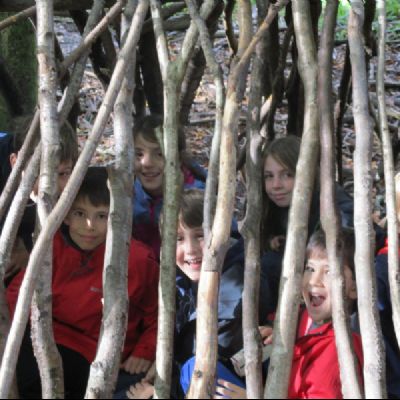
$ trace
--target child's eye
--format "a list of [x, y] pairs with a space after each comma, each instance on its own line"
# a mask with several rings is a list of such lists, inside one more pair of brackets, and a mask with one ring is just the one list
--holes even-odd
[[99, 217], [102, 221], [103, 220], [108, 219], [108, 214], [100, 214]]
[[183, 237], [182, 236], [178, 236], [177, 238], [177, 242], [182, 242], [183, 241]]
[[264, 178], [265, 180], [269, 180], [273, 178], [274, 177], [270, 174], [265, 174]]
[[74, 211], [73, 215], [76, 217], [81, 218], [85, 217], [84, 216], [84, 213], [80, 211]]
[[287, 179], [291, 179], [292, 178], [292, 174], [288, 172], [287, 172], [283, 174], [283, 178]]
[[307, 272], [313, 272], [313, 268], [309, 266], [306, 266], [304, 271]]

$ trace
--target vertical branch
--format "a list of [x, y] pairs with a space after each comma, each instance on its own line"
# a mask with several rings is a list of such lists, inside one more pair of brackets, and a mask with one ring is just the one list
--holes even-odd
[[[12, 251], [17, 234], [19, 226], [23, 217], [23, 210], [27, 203], [35, 182], [38, 176], [41, 156], [41, 147], [38, 146], [28, 165], [14, 198], [14, 200], [9, 210], [1, 233], [0, 240], [0, 298], [5, 299], [4, 277], [6, 266], [9, 265]], [[9, 311], [7, 302], [1, 303], [0, 312], [0, 360], [2, 360], [7, 337], [9, 333], [10, 323]]]
[[[262, 184], [262, 165], [261, 148], [263, 140], [260, 133], [261, 117], [261, 108], [263, 88], [261, 84], [265, 65], [265, 59], [267, 55], [267, 45], [265, 41], [258, 44], [251, 74], [250, 95], [248, 109], [248, 121], [246, 169], [246, 178], [248, 199], [246, 215], [241, 233], [245, 240], [245, 273], [243, 297], [243, 333], [246, 367], [246, 374], [247, 394], [248, 398], [263, 399], [262, 362], [262, 342], [259, 331], [259, 305], [260, 283], [260, 260], [261, 248], [260, 241], [261, 227], [260, 216], [262, 212]], [[258, 8], [259, 16], [264, 17], [268, 7]]]
[[359, 313], [364, 355], [364, 371], [365, 393], [367, 398], [386, 398], [385, 373], [385, 361], [381, 329], [376, 301], [377, 297], [374, 261], [374, 233], [372, 221], [372, 140], [373, 134], [370, 120], [368, 104], [368, 83], [362, 31], [364, 16], [364, 5], [362, 0], [353, 0], [350, 14], [348, 31], [353, 81], [353, 95], [356, 141], [356, 150], [354, 156], [355, 205], [354, 216], [356, 239], [356, 250], [355, 259], [357, 279]]
[[196, 5], [193, 0], [186, 0], [187, 5], [192, 19], [196, 24], [200, 34], [200, 40], [207, 63], [213, 74], [216, 88], [216, 117], [214, 133], [210, 154], [210, 159], [206, 186], [204, 220], [204, 228], [206, 241], [210, 234], [215, 213], [218, 183], [219, 162], [223, 117], [225, 98], [225, 89], [222, 69], [216, 60], [213, 52], [213, 48], [211, 38], [205, 22], [201, 17], [199, 13]]
[[[131, 234], [132, 220], [133, 150], [132, 130], [133, 96], [135, 77], [136, 52], [132, 52], [128, 60], [129, 68], [115, 106], [114, 130], [115, 134], [116, 162], [115, 167], [108, 170], [111, 195], [111, 203], [103, 277], [104, 309], [101, 335], [96, 357], [91, 367], [86, 398], [111, 398], [114, 390], [118, 375], [125, 339], [128, 320], [128, 262]], [[149, 6], [149, 1], [141, 1], [132, 20], [132, 12], [137, 0], [131, 0], [124, 16], [122, 26], [122, 37], [128, 31], [131, 24], [136, 27], [138, 41]]]
[[227, 100], [225, 106], [221, 147], [219, 187], [216, 212], [212, 232], [206, 245], [198, 294], [196, 363], [188, 397], [193, 398], [210, 398], [214, 396], [215, 390], [215, 373], [218, 353], [217, 349], [218, 337], [218, 318], [216, 300], [219, 294], [219, 284], [221, 270], [229, 244], [230, 228], [226, 221], [231, 221], [233, 216], [236, 182], [236, 151], [235, 140], [238, 128], [239, 114], [239, 108], [244, 94], [239, 84], [247, 73], [249, 62], [258, 43], [264, 36], [272, 22], [282, 7], [287, 4], [289, 0], [282, 0], [271, 6], [265, 20], [243, 53], [242, 57], [238, 61], [229, 78], [227, 94]]
[[299, 159], [297, 167], [295, 185], [289, 219], [288, 233], [281, 280], [280, 297], [274, 331], [274, 342], [269, 373], [265, 393], [267, 398], [287, 398], [293, 353], [293, 347], [296, 335], [301, 282], [304, 268], [305, 251], [308, 232], [307, 228], [311, 201], [314, 186], [316, 166], [318, 157], [318, 144], [319, 124], [317, 86], [318, 76], [317, 55], [312, 23], [310, 5], [307, 0], [292, 0], [294, 26], [299, 56], [299, 70], [305, 89], [305, 103], [304, 130]]
[[137, 45], [137, 33], [134, 25], [132, 25], [125, 45], [122, 49], [108, 89], [92, 130], [65, 189], [58, 202], [46, 221], [37, 240], [29, 261], [24, 280], [21, 287], [13, 322], [8, 339], [0, 371], [0, 397], [6, 397], [10, 389], [10, 382], [14, 373], [26, 324], [29, 317], [29, 308], [40, 267], [45, 257], [49, 243], [51, 243], [56, 232], [70, 209], [103, 133], [122, 85], [123, 78], [128, 68], [127, 61]]
[[383, 149], [385, 175], [386, 189], [386, 199], [388, 223], [389, 249], [389, 276], [393, 314], [393, 320], [398, 343], [400, 343], [400, 283], [398, 278], [399, 274], [399, 264], [398, 251], [399, 247], [398, 230], [398, 224], [396, 208], [396, 200], [394, 180], [394, 164], [390, 133], [388, 128], [386, 104], [384, 79], [385, 69], [385, 57], [386, 35], [387, 22], [386, 17], [386, 2], [383, 0], [378, 0], [377, 2], [379, 29], [379, 40], [378, 49], [379, 55], [377, 77], [377, 90], [379, 113], [379, 119]]
[[323, 30], [321, 38], [321, 46], [319, 54], [319, 91], [320, 121], [321, 149], [321, 215], [322, 225], [326, 235], [329, 262], [332, 284], [332, 303], [336, 345], [338, 352], [342, 386], [342, 391], [344, 398], [353, 398], [362, 399], [362, 394], [358, 377], [356, 360], [354, 354], [345, 293], [345, 285], [340, 245], [340, 223], [336, 200], [336, 186], [335, 182], [336, 172], [334, 137], [334, 124], [332, 90], [333, 86], [332, 79], [333, 66], [332, 57], [334, 46], [335, 28], [339, 4], [339, 0], [329, 0], [326, 5]]
[[[57, 109], [57, 75], [54, 48], [54, 4], [52, 0], [37, 0], [37, 32], [39, 76], [39, 96], [42, 156], [40, 173], [38, 207], [39, 223], [43, 225], [54, 206], [58, 193], [58, 174], [60, 142]], [[43, 398], [64, 398], [64, 387], [62, 361], [55, 343], [52, 320], [52, 247], [50, 245], [42, 265], [33, 300], [31, 317], [33, 349], [38, 363], [42, 384]]]

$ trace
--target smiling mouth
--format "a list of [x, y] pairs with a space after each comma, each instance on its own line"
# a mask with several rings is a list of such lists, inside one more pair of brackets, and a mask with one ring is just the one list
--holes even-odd
[[142, 176], [147, 179], [154, 179], [159, 177], [160, 175], [160, 173], [142, 173]]
[[315, 308], [320, 308], [318, 307], [322, 306], [326, 299], [324, 296], [317, 295], [313, 294], [309, 294], [310, 302], [311, 306]]
[[190, 268], [197, 269], [201, 268], [202, 260], [203, 259], [197, 259], [193, 260], [186, 260], [185, 262], [186, 266], [187, 264]]

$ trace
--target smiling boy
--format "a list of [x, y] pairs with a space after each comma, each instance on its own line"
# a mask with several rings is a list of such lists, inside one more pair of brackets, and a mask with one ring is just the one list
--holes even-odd
[[[341, 387], [340, 371], [335, 339], [335, 335], [332, 320], [332, 304], [331, 279], [327, 254], [325, 234], [321, 231], [316, 233], [311, 237], [307, 250], [307, 258], [302, 285], [302, 293], [306, 308], [301, 315], [297, 340], [295, 346], [289, 390], [289, 398], [343, 398]], [[354, 253], [355, 251], [354, 236], [352, 232], [343, 230], [341, 236], [341, 244], [343, 255], [343, 261], [345, 281], [345, 299], [350, 313], [353, 309], [357, 298], [357, 291], [355, 279]], [[363, 360], [361, 338], [358, 334], [352, 333], [354, 348], [358, 364], [359, 380], [362, 384], [362, 370]]]
[[[66, 394], [66, 398], [84, 398], [90, 366], [95, 357], [100, 333], [103, 311], [103, 270], [107, 232], [110, 196], [107, 186], [107, 171], [102, 168], [90, 168], [63, 226], [54, 238], [53, 249], [53, 321], [54, 337], [63, 360]], [[139, 242], [131, 241], [128, 265], [128, 284], [129, 306], [128, 327], [122, 357], [122, 371], [131, 375], [146, 373], [155, 359], [157, 326], [158, 298], [158, 266], [150, 250]], [[27, 331], [17, 368], [17, 376], [19, 391], [22, 397], [30, 397], [41, 398], [40, 378], [31, 348], [29, 333]], [[11, 313], [15, 310], [19, 290], [24, 276], [23, 271], [13, 280], [8, 289], [7, 295]]]

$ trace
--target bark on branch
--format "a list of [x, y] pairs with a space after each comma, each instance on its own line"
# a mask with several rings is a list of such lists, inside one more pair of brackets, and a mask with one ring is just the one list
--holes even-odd
[[376, 277], [374, 263], [374, 231], [372, 221], [373, 208], [372, 203], [372, 143], [373, 133], [370, 119], [368, 101], [368, 82], [362, 30], [364, 19], [364, 4], [362, 0], [353, 0], [350, 14], [348, 31], [353, 81], [353, 96], [356, 139], [356, 148], [354, 156], [354, 183], [355, 205], [354, 216], [356, 239], [356, 251], [355, 258], [357, 281], [358, 302], [364, 355], [364, 378], [366, 398], [386, 398], [385, 371], [385, 361], [382, 334], [377, 305]]
[[358, 379], [357, 364], [354, 353], [345, 292], [345, 283], [340, 244], [340, 218], [337, 207], [336, 198], [336, 175], [334, 121], [333, 99], [331, 94], [333, 90], [332, 74], [333, 70], [333, 62], [332, 57], [334, 46], [335, 28], [339, 4], [339, 0], [329, 0], [326, 5], [324, 22], [319, 55], [319, 95], [321, 150], [321, 194], [320, 198], [321, 206], [321, 216], [322, 226], [326, 235], [326, 240], [332, 285], [332, 298], [333, 320], [341, 374], [342, 390], [344, 398], [362, 398], [362, 393]]
[[377, 91], [380, 127], [383, 149], [386, 190], [386, 200], [388, 224], [389, 248], [389, 255], [388, 260], [389, 268], [389, 276], [394, 326], [398, 343], [400, 344], [400, 301], [399, 258], [398, 251], [399, 247], [398, 228], [398, 223], [396, 207], [396, 193], [394, 181], [394, 161], [391, 137], [388, 126], [384, 79], [385, 71], [386, 31], [387, 27], [386, 10], [386, 0], [378, 0], [377, 3], [379, 30], [379, 38], [378, 49], [379, 55], [377, 77]]
[[14, 373], [26, 323], [29, 317], [29, 306], [31, 302], [34, 288], [39, 270], [47, 251], [48, 245], [52, 241], [55, 234], [68, 212], [77, 193], [103, 133], [119, 92], [128, 67], [127, 63], [137, 44], [135, 26], [132, 25], [125, 45], [121, 51], [112, 79], [97, 117], [94, 126], [66, 187], [57, 204], [44, 225], [33, 250], [28, 265], [24, 281], [21, 288], [14, 318], [0, 371], [0, 397], [7, 397], [10, 387], [9, 382]]
[[299, 159], [296, 172], [296, 178], [289, 220], [288, 232], [283, 267], [280, 290], [280, 299], [274, 329], [274, 343], [265, 394], [265, 398], [287, 398], [293, 353], [293, 346], [295, 341], [299, 308], [301, 283], [304, 267], [305, 251], [308, 232], [308, 222], [311, 200], [314, 186], [316, 166], [318, 155], [319, 120], [317, 90], [318, 73], [316, 44], [314, 38], [311, 16], [310, 3], [306, 0], [292, 0], [292, 6], [294, 26], [299, 57], [298, 67], [305, 87], [305, 103], [304, 130]]

